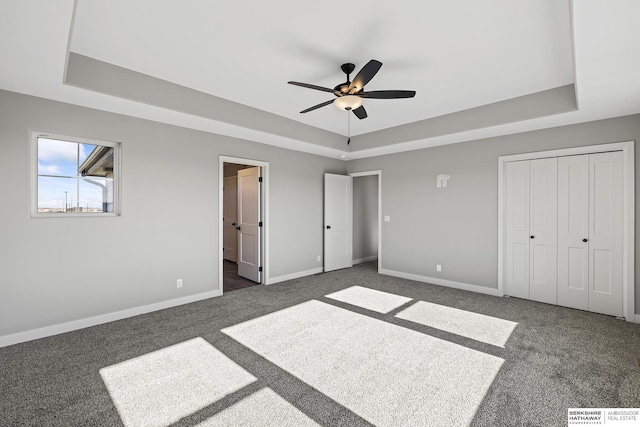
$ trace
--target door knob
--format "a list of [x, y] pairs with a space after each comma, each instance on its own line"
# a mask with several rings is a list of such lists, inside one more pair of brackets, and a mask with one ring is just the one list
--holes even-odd
[[586, 243], [587, 241], [588, 243], [588, 239], [586, 238], [585, 237], [582, 241]]
[[238, 226], [237, 225], [236, 230], [240, 230], [241, 228], [242, 227]]
[[328, 225], [327, 224], [326, 229], [331, 229], [331, 227], [332, 226]]
[[234, 222], [230, 225], [235, 226], [236, 226], [236, 223]]
[[536, 237], [533, 235], [531, 235], [530, 238], [533, 239]]

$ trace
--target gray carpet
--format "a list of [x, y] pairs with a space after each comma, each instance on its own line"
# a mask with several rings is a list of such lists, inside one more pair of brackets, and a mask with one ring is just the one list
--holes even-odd
[[[0, 426], [245, 425], [277, 425], [370, 426], [375, 421], [383, 424], [416, 422], [413, 413], [431, 414], [437, 389], [426, 387], [422, 367], [412, 379], [406, 373], [432, 356], [421, 343], [435, 343], [445, 349], [464, 347], [459, 354], [472, 354], [471, 364], [460, 370], [455, 357], [448, 354], [450, 372], [446, 376], [453, 384], [462, 381], [460, 371], [468, 379], [485, 369], [482, 360], [502, 360], [494, 379], [473, 389], [463, 389], [460, 404], [468, 400], [478, 408], [466, 409], [463, 426], [567, 425], [567, 407], [640, 407], [640, 372], [632, 359], [640, 355], [640, 326], [606, 316], [510, 298], [498, 298], [378, 275], [372, 262], [352, 268], [271, 285], [241, 289], [216, 298], [0, 349]], [[505, 343], [502, 335], [498, 346], [483, 338], [492, 330], [461, 330], [466, 322], [440, 322], [411, 307], [423, 301], [448, 313], [450, 308], [496, 318], [496, 325], [517, 323]], [[395, 305], [375, 311], [375, 297], [359, 306], [352, 300], [360, 294], [350, 291], [335, 293], [356, 286], [402, 296]], [[268, 330], [270, 319], [293, 322], [316, 309], [325, 324], [321, 329], [314, 324]], [[361, 400], [347, 394], [347, 379], [371, 385]], [[397, 382], [387, 377], [383, 393], [375, 370], [383, 366], [398, 370]], [[309, 351], [301, 334], [313, 332], [306, 340], [326, 340], [327, 348]], [[455, 413], [449, 419], [420, 418], [422, 425], [454, 425]], [[285, 341], [280, 347], [266, 348], [260, 334]], [[332, 313], [336, 313], [336, 329], [343, 332], [334, 339], [331, 334]], [[350, 364], [370, 360], [371, 368], [348, 369]], [[333, 377], [318, 375], [319, 358]], [[357, 332], [361, 328], [363, 335], [344, 342], [345, 334]], [[406, 354], [420, 354], [419, 364]], [[371, 338], [371, 349], [366, 348], [364, 338]], [[282, 329], [299, 335], [277, 334]], [[411, 351], [399, 352], [397, 346], [405, 346]]]

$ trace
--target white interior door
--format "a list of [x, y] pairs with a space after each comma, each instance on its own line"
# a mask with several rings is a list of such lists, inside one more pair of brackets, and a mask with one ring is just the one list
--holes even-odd
[[349, 176], [330, 174], [325, 174], [324, 181], [324, 272], [353, 266], [352, 240], [353, 214], [353, 178]]
[[238, 275], [259, 283], [261, 282], [260, 255], [260, 190], [260, 167], [254, 167], [240, 170], [237, 172], [237, 208], [238, 266]]
[[237, 255], [238, 233], [236, 229], [237, 223], [237, 176], [224, 178], [223, 189], [223, 249], [224, 259], [237, 262]]
[[529, 275], [530, 299], [536, 301], [552, 304], [557, 304], [557, 158], [530, 160], [530, 185], [529, 256]]
[[623, 201], [622, 152], [610, 152], [606, 153], [593, 154], [589, 156], [589, 235], [588, 239], [589, 285], [589, 311], [615, 316], [623, 316], [622, 274], [623, 270], [622, 259], [623, 241], [622, 232], [623, 213], [622, 206]]
[[588, 246], [589, 230], [589, 155], [562, 157], [558, 159], [558, 305], [584, 310], [588, 310], [589, 304], [589, 250]]
[[529, 230], [530, 200], [529, 193], [530, 189], [529, 180], [530, 175], [529, 168], [529, 161], [518, 161], [506, 163], [506, 207], [505, 211], [506, 229], [506, 236], [505, 291], [506, 295], [529, 299], [529, 263], [530, 259], [529, 246], [530, 235]]

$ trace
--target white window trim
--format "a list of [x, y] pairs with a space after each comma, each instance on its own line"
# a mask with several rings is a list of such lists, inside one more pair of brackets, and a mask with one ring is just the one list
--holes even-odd
[[[87, 138], [76, 137], [35, 130], [30, 130], [30, 165], [29, 169], [30, 179], [30, 218], [66, 218], [89, 217], [116, 217], [121, 215], [121, 143]], [[114, 148], [114, 189], [113, 212], [96, 212], [50, 213], [38, 213], [38, 138], [44, 138], [79, 143], [105, 146]]]

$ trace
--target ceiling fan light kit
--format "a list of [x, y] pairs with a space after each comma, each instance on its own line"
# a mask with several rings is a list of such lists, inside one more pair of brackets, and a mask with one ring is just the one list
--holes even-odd
[[367, 92], [363, 91], [365, 86], [377, 73], [383, 64], [379, 61], [372, 59], [360, 70], [354, 79], [350, 82], [350, 75], [356, 67], [351, 63], [342, 64], [341, 69], [347, 76], [347, 81], [336, 86], [332, 89], [324, 87], [300, 82], [290, 81], [288, 83], [294, 85], [311, 89], [332, 93], [337, 98], [334, 100], [329, 100], [306, 109], [299, 113], [306, 113], [333, 103], [339, 110], [352, 111], [359, 119], [363, 119], [367, 117], [367, 113], [363, 105], [363, 98], [378, 99], [398, 99], [415, 97], [416, 91], [398, 90], [384, 90]]
[[362, 98], [358, 96], [354, 95], [346, 95], [337, 98], [333, 101], [333, 105], [338, 109], [347, 111], [354, 110], [358, 108], [362, 105]]

